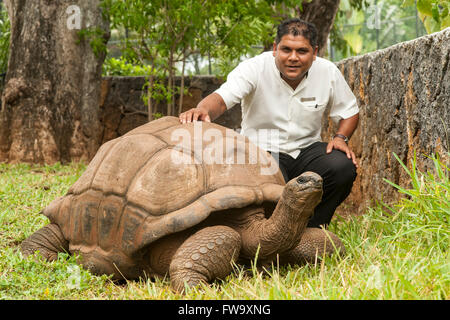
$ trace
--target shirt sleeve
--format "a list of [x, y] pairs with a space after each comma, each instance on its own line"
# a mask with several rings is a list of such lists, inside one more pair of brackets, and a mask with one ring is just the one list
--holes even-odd
[[331, 100], [330, 117], [336, 125], [341, 119], [346, 119], [351, 117], [359, 113], [359, 109], [356, 98], [339, 69], [336, 67], [334, 71], [334, 76], [332, 82], [332, 93]]
[[258, 71], [261, 67], [257, 57], [256, 57], [240, 63], [235, 69], [228, 74], [227, 81], [220, 86], [215, 92], [222, 97], [228, 109], [241, 102], [243, 98], [255, 90], [258, 80]]

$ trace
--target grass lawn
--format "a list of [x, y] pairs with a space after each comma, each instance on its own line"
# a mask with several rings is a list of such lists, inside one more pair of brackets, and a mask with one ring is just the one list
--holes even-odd
[[48, 263], [37, 255], [24, 259], [18, 249], [19, 244], [35, 231], [48, 223], [48, 219], [38, 213], [55, 198], [64, 194], [85, 170], [86, 166], [82, 164], [44, 166], [14, 165], [0, 164], [0, 299], [253, 299], [424, 299], [437, 300], [450, 298], [450, 260], [449, 243], [450, 193], [449, 168], [434, 158], [435, 172], [421, 173], [414, 168], [409, 172], [413, 186], [408, 190], [398, 187], [398, 191], [404, 194], [402, 200], [389, 208], [381, 205], [367, 210], [366, 214], [348, 219], [337, 217], [332, 221], [329, 229], [338, 235], [346, 246], [347, 251], [345, 257], [331, 256], [315, 265], [293, 266], [275, 266], [263, 274], [254, 268], [236, 267], [234, 272], [224, 280], [192, 289], [184, 296], [173, 293], [167, 280], [145, 280], [114, 283], [105, 276], [95, 276], [76, 265], [76, 258], [60, 254], [58, 261]]

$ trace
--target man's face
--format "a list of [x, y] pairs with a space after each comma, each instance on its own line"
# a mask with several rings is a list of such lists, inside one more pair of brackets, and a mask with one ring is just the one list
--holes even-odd
[[301, 81], [311, 66], [317, 55], [317, 47], [313, 48], [310, 43], [309, 40], [302, 36], [295, 36], [288, 34], [283, 36], [278, 44], [274, 43], [273, 48], [273, 55], [275, 58], [275, 63], [283, 78], [287, 83], [294, 87], [296, 87]]

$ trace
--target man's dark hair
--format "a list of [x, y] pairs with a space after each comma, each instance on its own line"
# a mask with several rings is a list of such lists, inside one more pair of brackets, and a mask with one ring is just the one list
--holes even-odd
[[316, 28], [314, 24], [305, 21], [299, 18], [293, 18], [282, 21], [279, 25], [278, 24], [276, 37], [275, 41], [278, 45], [284, 35], [290, 34], [294, 36], [302, 36], [307, 39], [308, 39], [312, 47], [315, 48], [318, 42], [318, 33]]

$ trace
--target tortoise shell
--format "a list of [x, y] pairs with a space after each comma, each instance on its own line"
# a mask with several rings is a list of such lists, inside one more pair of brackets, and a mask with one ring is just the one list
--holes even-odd
[[280, 198], [285, 182], [275, 161], [270, 154], [258, 148], [245, 137], [215, 123], [197, 122], [181, 125], [177, 117], [164, 117], [141, 126], [120, 137], [103, 144], [82, 175], [63, 197], [58, 198], [43, 210], [43, 214], [60, 227], [64, 236], [69, 242], [70, 253], [78, 252], [84, 254], [94, 251], [112, 261], [120, 260], [117, 255], [130, 257], [138, 250], [167, 235], [187, 229], [203, 221], [213, 212], [267, 202], [276, 204]]

